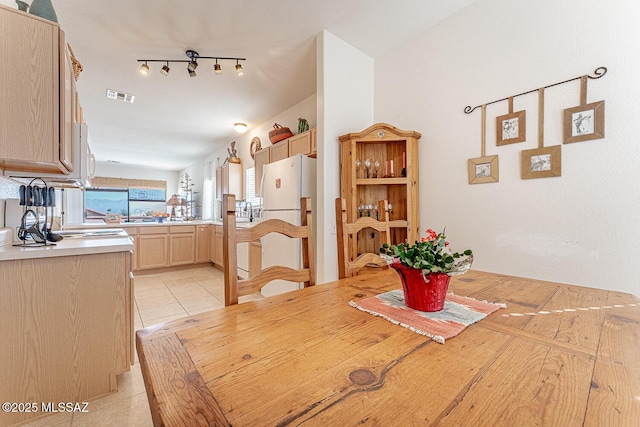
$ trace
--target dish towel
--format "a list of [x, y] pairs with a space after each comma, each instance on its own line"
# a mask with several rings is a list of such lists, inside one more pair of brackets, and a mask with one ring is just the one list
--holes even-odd
[[393, 290], [382, 294], [355, 302], [350, 300], [349, 305], [363, 311], [382, 318], [426, 336], [439, 343], [444, 344], [445, 340], [456, 336], [462, 332], [466, 327], [483, 319], [488, 315], [502, 308], [506, 308], [506, 304], [498, 303], [490, 303], [452, 294], [447, 294], [443, 310], [438, 312], [422, 312], [407, 307], [404, 302], [404, 294], [402, 290]]

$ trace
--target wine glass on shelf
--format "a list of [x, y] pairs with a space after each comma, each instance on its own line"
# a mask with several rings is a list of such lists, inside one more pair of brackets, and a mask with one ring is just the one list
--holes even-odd
[[359, 173], [360, 175], [359, 170], [361, 165], [361, 161], [358, 159], [357, 158], [355, 162], [356, 174], [356, 179], [360, 178]]
[[364, 164], [366, 171], [366, 178], [370, 178], [370, 177], [371, 159], [367, 159], [369, 158], [365, 159]]
[[378, 172], [380, 168], [380, 163], [377, 159], [374, 163], [374, 167], [375, 171], [374, 178], [378, 178]]

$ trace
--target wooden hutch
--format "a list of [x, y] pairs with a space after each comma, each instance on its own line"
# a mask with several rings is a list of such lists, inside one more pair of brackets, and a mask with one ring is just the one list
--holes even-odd
[[[416, 131], [405, 131], [384, 123], [377, 123], [360, 132], [343, 135], [338, 138], [341, 145], [340, 152], [341, 196], [347, 200], [347, 222], [353, 222], [360, 216], [374, 216], [378, 213], [373, 209], [379, 200], [386, 199], [390, 205], [391, 244], [396, 244], [405, 241], [412, 242], [419, 239], [418, 144], [421, 134]], [[377, 234], [363, 230], [358, 237], [357, 253], [366, 252], [378, 252], [380, 244]], [[369, 159], [370, 168], [364, 167]], [[379, 166], [376, 171], [376, 160]], [[355, 254], [355, 247], [351, 252]]]

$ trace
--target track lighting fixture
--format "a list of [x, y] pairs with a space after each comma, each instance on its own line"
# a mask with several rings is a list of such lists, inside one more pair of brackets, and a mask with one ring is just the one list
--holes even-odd
[[147, 65], [147, 61], [144, 61], [144, 64], [141, 65], [139, 70], [141, 74], [146, 75], [148, 74], [149, 70], [149, 66]]
[[168, 75], [170, 70], [169, 65], [170, 62], [187, 62], [187, 70], [190, 77], [196, 77], [196, 69], [198, 66], [198, 60], [207, 59], [215, 59], [214, 72], [217, 76], [222, 74], [222, 66], [218, 62], [218, 60], [235, 60], [236, 62], [235, 69], [238, 76], [242, 76], [244, 72], [243, 68], [239, 61], [245, 61], [247, 58], [227, 57], [205, 56], [200, 56], [197, 51], [187, 50], [185, 53], [188, 59], [177, 60], [157, 59], [140, 59], [136, 61], [144, 63], [140, 67], [141, 74], [146, 75], [149, 73], [149, 69], [148, 62], [163, 62], [167, 64], [161, 67], [160, 71], [164, 76]]
[[167, 64], [162, 67], [160, 72], [161, 72], [162, 75], [166, 76], [168, 75], [170, 70], [168, 62], [167, 63]]

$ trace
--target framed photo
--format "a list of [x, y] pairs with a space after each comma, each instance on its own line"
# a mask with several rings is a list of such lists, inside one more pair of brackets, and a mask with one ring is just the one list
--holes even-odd
[[520, 111], [501, 116], [496, 117], [496, 143], [498, 146], [526, 141], [526, 110]]
[[571, 108], [565, 109], [563, 113], [564, 137], [564, 144], [604, 138], [604, 101], [596, 102]]
[[105, 218], [105, 222], [108, 223], [120, 223], [121, 221], [121, 214], [107, 214]]
[[561, 176], [561, 145], [538, 148], [535, 149], [525, 150], [521, 151], [521, 179], [528, 179], [550, 177], [556, 177]]
[[470, 159], [468, 161], [468, 170], [469, 184], [474, 184], [498, 182], [499, 178], [498, 159], [497, 154], [492, 156], [488, 156]]

